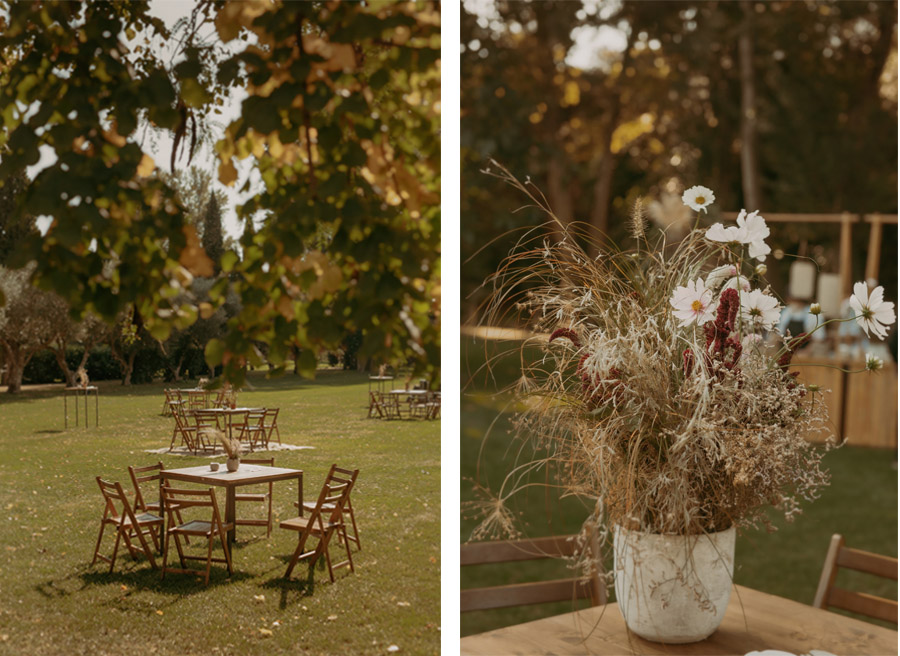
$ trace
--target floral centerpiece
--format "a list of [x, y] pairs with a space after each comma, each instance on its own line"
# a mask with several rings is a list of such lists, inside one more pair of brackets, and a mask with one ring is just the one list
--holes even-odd
[[[500, 177], [523, 191], [550, 216], [552, 237], [543, 232], [521, 242], [490, 281], [495, 288], [487, 318], [494, 325], [515, 299], [515, 311], [534, 333], [550, 337], [531, 339], [523, 347], [523, 372], [516, 391], [520, 410], [513, 419], [514, 432], [534, 447], [535, 460], [519, 464], [518, 473], [507, 478], [496, 498], [481, 506], [486, 516], [474, 535], [475, 539], [513, 528], [513, 514], [505, 506], [523, 472], [549, 467], [562, 494], [593, 499], [596, 511], [587, 523], [597, 526], [604, 543], [614, 534], [619, 568], [620, 547], [638, 551], [638, 545], [622, 542], [629, 535], [704, 537], [731, 531], [730, 546], [733, 555], [734, 529], [768, 524], [764, 509], [775, 505], [790, 521], [829, 479], [819, 464], [824, 453], [803, 436], [823, 429], [827, 411], [819, 389], [801, 384], [790, 367], [792, 355], [810, 339], [808, 334], [779, 334], [775, 329], [782, 305], [765, 281], [768, 228], [760, 213], [741, 211], [735, 224], [693, 229], [678, 245], [667, 245], [664, 233], [652, 238], [639, 203], [630, 222], [634, 248], [618, 249], [605, 245], [594, 258], [580, 245], [588, 239], [571, 224], [561, 224], [543, 200], [501, 168]], [[866, 333], [882, 338], [895, 318], [892, 304], [883, 301], [883, 290], [856, 283], [850, 302], [856, 320]], [[691, 602], [704, 611], [716, 603], [703, 576], [681, 570], [666, 575], [684, 580]], [[683, 194], [684, 203], [700, 214], [715, 201], [712, 190], [696, 186]], [[647, 638], [678, 642], [706, 637], [664, 639], [651, 633]], [[714, 559], [730, 547], [716, 544]], [[877, 368], [879, 361], [869, 357], [868, 368]], [[528, 359], [536, 343], [540, 356]], [[617, 579], [620, 607], [626, 611]]]

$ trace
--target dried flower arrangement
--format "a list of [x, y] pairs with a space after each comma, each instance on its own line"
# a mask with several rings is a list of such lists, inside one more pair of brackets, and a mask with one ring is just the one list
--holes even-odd
[[[469, 505], [482, 519], [471, 538], [477, 540], [516, 535], [515, 514], [506, 503], [517, 491], [534, 484], [527, 476], [545, 468], [561, 496], [575, 495], [597, 504], [589, 523], [598, 527], [605, 542], [613, 525], [650, 533], [696, 535], [736, 527], [769, 526], [764, 510], [774, 505], [790, 520], [800, 511], [800, 501], [814, 499], [829, 477], [820, 465], [824, 449], [812, 445], [803, 435], [825, 429], [826, 410], [819, 389], [802, 385], [789, 369], [793, 353], [809, 339], [809, 335], [781, 335], [774, 331], [782, 307], [764, 279], [769, 229], [758, 212], [740, 214], [735, 225], [693, 229], [678, 245], [666, 245], [664, 232], [653, 245], [639, 205], [631, 224], [635, 247], [626, 251], [605, 244], [597, 257], [588, 256], [581, 244], [590, 238], [575, 225], [559, 222], [540, 194], [498, 165], [499, 172], [488, 172], [522, 191], [550, 217], [549, 232], [537, 230], [524, 237], [487, 283], [494, 289], [484, 316], [489, 325], [509, 324], [508, 313], [538, 335], [521, 346], [522, 375], [515, 389], [518, 410], [513, 419], [513, 432], [530, 447], [496, 493], [475, 487], [487, 499]], [[869, 294], [864, 283], [857, 283], [850, 302], [861, 328], [881, 338], [894, 320], [893, 304], [884, 302], [880, 286]], [[684, 193], [684, 205], [703, 212], [715, 199], [711, 189], [695, 187]], [[878, 368], [870, 357], [866, 368]]]
[[201, 429], [203, 437], [211, 443], [215, 443], [217, 441], [221, 443], [226, 454], [229, 459], [237, 459], [242, 455], [243, 449], [241, 441], [237, 438], [231, 438], [223, 431], [210, 427], [205, 427]]

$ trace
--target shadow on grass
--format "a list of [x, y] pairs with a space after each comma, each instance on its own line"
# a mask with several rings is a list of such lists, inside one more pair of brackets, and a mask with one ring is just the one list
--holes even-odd
[[[312, 596], [315, 590], [315, 575], [314, 568], [307, 568], [306, 579], [286, 579], [282, 577], [271, 579], [262, 585], [262, 587], [280, 591], [279, 608], [283, 610], [290, 605], [298, 603], [305, 597]], [[285, 562], [289, 561], [289, 557], [282, 558]]]
[[[178, 597], [182, 597], [202, 592], [223, 584], [242, 582], [253, 578], [253, 574], [237, 571], [230, 575], [224, 565], [218, 566], [215, 563], [210, 572], [210, 581], [208, 586], [203, 584], [205, 569], [198, 568], [194, 574], [167, 573], [166, 578], [162, 579], [161, 570], [149, 568], [117, 570], [112, 572], [87, 569], [68, 578], [79, 578], [82, 582], [82, 590], [90, 586], [106, 586], [112, 584], [118, 584], [128, 589], [157, 592]], [[58, 595], [46, 594], [56, 582], [52, 580], [35, 586], [37, 590], [46, 596], [65, 596], [72, 593], [65, 591]]]

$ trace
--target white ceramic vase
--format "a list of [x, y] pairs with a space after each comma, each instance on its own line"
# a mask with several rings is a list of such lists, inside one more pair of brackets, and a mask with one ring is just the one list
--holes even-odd
[[238, 471], [240, 460], [239, 458], [227, 458], [226, 461], [226, 468], [228, 472], [234, 472]]
[[629, 530], [616, 526], [614, 532], [615, 590], [619, 608], [629, 629], [641, 637], [652, 641], [673, 644], [689, 643], [703, 640], [715, 631], [724, 617], [731, 593], [735, 547], [735, 531], [733, 527], [720, 533], [688, 536], [649, 534]]

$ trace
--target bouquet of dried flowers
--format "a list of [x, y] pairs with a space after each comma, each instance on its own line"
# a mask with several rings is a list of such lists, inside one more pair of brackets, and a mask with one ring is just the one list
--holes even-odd
[[212, 442], [218, 441], [221, 443], [226, 454], [229, 459], [237, 459], [242, 455], [243, 447], [240, 439], [236, 438], [230, 437], [223, 431], [210, 427], [204, 427], [204, 436]]
[[[789, 520], [799, 512], [801, 500], [812, 500], [829, 479], [819, 464], [824, 450], [811, 444], [803, 435], [823, 430], [827, 412], [819, 389], [802, 385], [790, 369], [792, 354], [808, 340], [810, 335], [781, 335], [774, 330], [782, 306], [765, 281], [768, 228], [759, 212], [741, 212], [735, 224], [693, 229], [678, 245], [666, 245], [664, 232], [653, 245], [639, 205], [632, 219], [633, 248], [625, 250], [606, 245], [591, 257], [580, 244], [590, 240], [576, 226], [558, 221], [542, 197], [501, 167], [497, 176], [521, 190], [550, 217], [549, 231], [535, 231], [523, 239], [488, 282], [494, 289], [485, 319], [498, 326], [511, 311], [537, 335], [522, 346], [522, 375], [515, 390], [519, 409], [513, 419], [514, 433], [532, 447], [487, 502], [472, 505], [482, 513], [482, 522], [471, 537], [478, 539], [516, 533], [513, 514], [505, 504], [514, 492], [531, 484], [527, 476], [546, 467], [554, 473], [548, 478], [562, 493], [590, 499], [597, 509], [589, 523], [599, 526], [604, 541], [612, 525], [653, 533], [691, 535], [768, 524], [764, 509], [775, 505]], [[857, 283], [850, 304], [862, 329], [882, 339], [895, 318], [892, 303], [885, 303], [880, 286], [870, 293], [864, 283]], [[696, 186], [683, 194], [684, 203], [700, 214], [715, 200], [712, 190]], [[878, 368], [877, 358], [868, 358], [867, 368]]]

